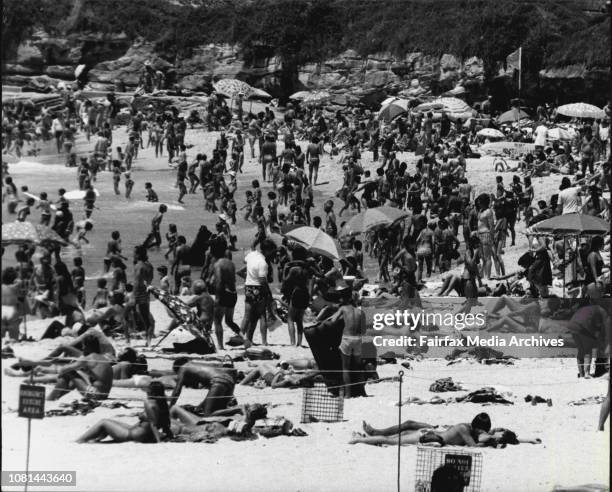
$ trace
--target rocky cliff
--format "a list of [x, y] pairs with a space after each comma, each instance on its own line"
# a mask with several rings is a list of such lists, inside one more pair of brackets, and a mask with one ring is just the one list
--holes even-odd
[[[165, 73], [168, 85], [192, 91], [209, 91], [213, 81], [223, 78], [240, 78], [277, 96], [287, 96], [288, 91], [307, 89], [327, 89], [337, 94], [350, 93], [359, 96], [394, 94], [408, 87], [439, 94], [461, 84], [476, 98], [490, 90], [502, 91], [513, 85], [512, 73], [503, 71], [503, 59], [524, 37], [526, 68], [523, 85], [552, 97], [556, 95], [590, 98], [607, 92], [609, 71], [599, 58], [607, 56], [601, 33], [605, 23], [581, 19], [581, 31], [574, 29], [575, 13], [554, 12], [554, 25], [558, 32], [546, 33], [551, 55], [541, 56], [538, 37], [552, 14], [519, 2], [501, 14], [489, 3], [481, 2], [487, 10], [485, 20], [479, 21], [468, 12], [464, 15], [474, 26], [460, 26], [455, 20], [460, 12], [449, 7], [447, 15], [432, 4], [419, 4], [424, 10], [413, 15], [398, 10], [399, 25], [394, 24], [393, 10], [380, 14], [375, 3], [351, 12], [354, 4], [341, 2], [330, 8], [325, 2], [306, 2], [311, 14], [295, 23], [307, 30], [299, 35], [321, 28], [308, 42], [295, 39], [294, 26], [266, 41], [267, 35], [287, 26], [280, 19], [293, 19], [296, 1], [270, 0], [264, 14], [254, 3], [233, 1], [231, 9], [243, 8], [242, 16], [222, 5], [216, 10], [203, 11], [204, 1], [186, 8], [184, 1], [134, 0], [130, 7], [147, 18], [126, 19], [122, 15], [125, 4], [111, 0], [61, 0], [60, 4], [66, 13], [59, 24], [38, 19], [14, 45], [3, 53], [3, 83], [18, 85], [45, 85], [74, 80], [76, 66], [83, 65], [91, 88], [104, 90], [114, 86], [129, 89], [137, 87], [145, 60]], [[100, 14], [113, 1], [117, 11], [100, 24]], [[10, 0], [14, 8], [34, 0]], [[471, 31], [476, 28], [482, 29], [480, 42]], [[598, 50], [576, 46], [582, 40]], [[533, 23], [522, 30], [520, 19]], [[353, 20], [338, 24], [339, 15]], [[515, 28], [510, 29], [508, 16], [513, 16]], [[431, 27], [424, 20], [435, 14]], [[395, 9], [394, 4], [381, 4], [385, 9]], [[425, 47], [419, 50], [404, 48], [409, 45]], [[125, 26], [125, 32], [110, 32], [109, 25], [116, 31]], [[191, 19], [185, 8], [200, 17]], [[293, 56], [293, 67], [283, 65]], [[383, 15], [381, 21], [367, 16]], [[163, 22], [172, 16], [181, 20]], [[582, 59], [572, 50], [584, 52]], [[483, 10], [474, 2], [470, 8]], [[289, 49], [284, 49], [285, 43], [293, 43]], [[418, 33], [407, 22], [414, 22]], [[494, 24], [503, 21], [499, 30]], [[567, 39], [564, 46], [558, 39]]]
[[[76, 67], [84, 63], [88, 71], [88, 79], [92, 88], [104, 90], [116, 85], [123, 85], [130, 90], [136, 87], [145, 61], [167, 74], [172, 82], [184, 89], [195, 91], [209, 90], [213, 82], [222, 78], [241, 78], [274, 94], [278, 91], [282, 62], [278, 56], [252, 58], [247, 63], [239, 46], [228, 44], [210, 44], [199, 46], [191, 50], [190, 56], [169, 61], [157, 52], [154, 44], [139, 40], [131, 42], [124, 34], [105, 36], [94, 32], [58, 38], [39, 30], [20, 43], [14, 55], [6, 60], [3, 77], [6, 83], [21, 84], [28, 82], [52, 83], [60, 80], [73, 81]], [[353, 50], [346, 50], [338, 55], [318, 63], [306, 63], [298, 67], [297, 89], [327, 89], [336, 93], [385, 91], [396, 92], [418, 81], [425, 90], [432, 88], [450, 89], [459, 82], [478, 87], [483, 81], [483, 61], [473, 56], [462, 61], [449, 53], [436, 57], [417, 52], [398, 57], [388, 53], [377, 53], [363, 57]]]

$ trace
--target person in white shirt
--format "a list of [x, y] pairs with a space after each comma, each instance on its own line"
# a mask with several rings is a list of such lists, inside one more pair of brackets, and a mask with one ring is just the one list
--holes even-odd
[[268, 264], [265, 258], [274, 253], [276, 246], [270, 239], [264, 239], [260, 245], [260, 252], [253, 248], [245, 257], [246, 269], [245, 292], [245, 307], [244, 316], [242, 322], [241, 330], [245, 339], [245, 347], [248, 348], [252, 343], [255, 329], [259, 320], [260, 324], [261, 337], [263, 345], [267, 345], [267, 337], [266, 308], [271, 296], [270, 290], [268, 284]]
[[535, 131], [535, 144], [536, 150], [543, 150], [546, 144], [548, 133], [548, 129], [546, 125], [542, 122], [540, 122]]
[[581, 212], [581, 201], [580, 196], [584, 187], [580, 186], [572, 186], [569, 177], [564, 177], [559, 188], [560, 192], [558, 198], [558, 211], [560, 214], [579, 213]]

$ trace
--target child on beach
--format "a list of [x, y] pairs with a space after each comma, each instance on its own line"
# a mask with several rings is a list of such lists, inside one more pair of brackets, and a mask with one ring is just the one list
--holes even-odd
[[244, 216], [244, 220], [247, 221], [253, 221], [252, 217], [253, 207], [253, 194], [251, 190], [246, 190], [245, 194], [246, 196], [246, 204], [242, 207], [240, 208], [241, 212], [242, 210], [246, 210], [246, 212]]
[[51, 205], [48, 199], [48, 196], [46, 192], [40, 192], [40, 199], [38, 203], [35, 208], [41, 210], [41, 217], [40, 222], [42, 225], [49, 226], [51, 217]]
[[149, 181], [145, 185], [146, 194], [146, 198], [148, 202], [158, 202], [159, 200], [157, 193], [153, 190], [152, 185]]
[[107, 282], [106, 278], [101, 278], [97, 280], [97, 290], [92, 301], [92, 304], [95, 309], [98, 309], [109, 305], [109, 293], [107, 287]]
[[117, 160], [113, 161], [113, 185], [114, 191], [116, 195], [120, 195], [119, 184], [120, 184], [121, 176], [121, 163]]
[[35, 204], [35, 202], [34, 198], [28, 198], [25, 205], [18, 210], [17, 215], [17, 221], [24, 222], [25, 222], [27, 218], [30, 214], [31, 213], [30, 208], [31, 207]]
[[168, 249], [164, 256], [167, 260], [171, 253], [174, 259], [176, 255], [177, 239], [178, 236], [176, 224], [169, 224], [168, 229], [169, 229], [166, 235], [166, 239], [168, 243]]
[[132, 190], [134, 186], [135, 182], [134, 181], [131, 177], [131, 173], [130, 172], [126, 172], [124, 176], [125, 176], [125, 197], [130, 200]]
[[74, 287], [77, 292], [77, 298], [79, 305], [84, 309], [86, 304], [85, 283], [85, 271], [82, 265], [83, 262], [81, 257], [75, 257], [73, 260], [74, 267], [71, 272], [71, 276]]

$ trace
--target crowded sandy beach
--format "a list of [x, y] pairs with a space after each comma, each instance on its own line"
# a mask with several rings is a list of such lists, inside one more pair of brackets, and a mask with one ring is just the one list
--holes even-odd
[[[398, 93], [372, 105], [350, 102], [340, 107], [326, 90], [303, 90], [281, 101], [237, 78], [216, 80], [211, 94], [181, 96], [164, 89], [161, 74], [145, 61], [137, 92], [92, 91], [82, 77], [44, 94], [3, 90], [2, 327], [2, 490], [21, 490], [25, 470], [51, 477], [31, 479], [28, 490], [48, 490], [39, 481], [54, 479], [59, 490], [267, 490], [596, 491], [609, 489], [609, 349], [612, 311], [610, 273], [610, 102], [568, 101], [527, 106], [516, 98], [502, 108], [490, 97], [471, 101], [458, 86], [452, 94]], [[23, 419], [22, 385], [44, 388], [44, 418]], [[60, 486], [66, 472], [76, 473], [76, 488]]]

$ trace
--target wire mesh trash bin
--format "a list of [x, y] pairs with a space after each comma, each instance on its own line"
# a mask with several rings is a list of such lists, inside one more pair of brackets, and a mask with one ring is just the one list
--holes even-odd
[[330, 394], [325, 384], [317, 383], [312, 388], [303, 388], [301, 423], [324, 422], [338, 422], [343, 420], [343, 412], [344, 402], [342, 397], [335, 397]]
[[443, 465], [452, 465], [463, 475], [464, 481], [464, 492], [480, 492], [482, 484], [482, 468], [483, 458], [481, 452], [472, 451], [454, 447], [445, 447], [440, 449], [423, 446], [418, 446], [417, 453], [415, 480], [415, 492], [430, 492], [431, 488], [431, 480], [433, 472], [439, 467]]

